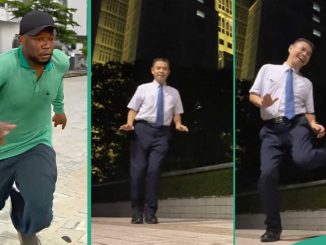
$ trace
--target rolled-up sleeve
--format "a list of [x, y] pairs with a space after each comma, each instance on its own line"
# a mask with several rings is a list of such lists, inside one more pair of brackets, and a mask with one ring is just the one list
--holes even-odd
[[253, 85], [249, 91], [249, 93], [254, 93], [258, 95], [262, 95], [262, 89], [264, 74], [265, 66], [263, 66], [259, 71], [253, 84]]
[[307, 91], [307, 98], [305, 106], [306, 110], [306, 113], [314, 113], [314, 106], [313, 91], [313, 87], [311, 82], [310, 81], [307, 89], [308, 93]]
[[183, 106], [180, 95], [178, 91], [176, 91], [176, 104], [174, 110], [174, 115], [180, 114], [184, 113]]
[[135, 111], [139, 111], [140, 108], [142, 104], [143, 98], [143, 94], [142, 87], [140, 86], [138, 86], [135, 93], [127, 106], [128, 108], [133, 110]]

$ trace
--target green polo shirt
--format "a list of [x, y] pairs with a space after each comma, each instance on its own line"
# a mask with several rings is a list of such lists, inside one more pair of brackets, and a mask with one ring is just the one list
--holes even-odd
[[63, 96], [63, 77], [69, 67], [69, 61], [67, 56], [62, 51], [55, 49], [52, 57], [50, 61], [46, 66], [42, 76], [37, 80], [36, 72], [32, 69], [23, 55], [21, 45], [19, 48], [13, 49], [0, 55], [0, 121], [18, 125], [5, 138], [6, 144], [0, 146], [0, 160], [15, 156], [28, 150], [41, 143], [52, 146], [52, 133], [51, 110], [51, 104], [53, 107], [53, 111], [60, 114], [64, 112]]

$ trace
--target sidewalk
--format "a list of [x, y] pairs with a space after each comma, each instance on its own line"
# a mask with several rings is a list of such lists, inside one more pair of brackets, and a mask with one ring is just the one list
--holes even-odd
[[130, 224], [130, 217], [126, 218], [92, 218], [92, 245], [141, 245], [145, 244], [166, 245], [232, 245], [233, 241], [232, 220], [212, 219], [186, 219], [164, 218], [159, 218], [160, 223], [155, 225], [141, 224], [136, 225]]
[[[295, 230], [284, 230], [282, 233], [280, 241], [271, 243], [274, 245], [291, 245], [297, 242], [302, 241], [306, 239], [321, 235], [325, 235], [326, 233], [325, 231], [315, 231]], [[242, 245], [265, 244], [267, 243], [261, 243], [260, 240], [260, 236], [265, 232], [264, 230], [244, 229], [238, 229], [236, 232], [236, 244], [238, 245]]]
[[[47, 229], [39, 233], [42, 244], [49, 245], [70, 244], [87, 245], [87, 146], [87, 76], [79, 77], [65, 78], [64, 82], [65, 92], [65, 111], [68, 121], [66, 128], [62, 132], [61, 128], [54, 128], [53, 133], [53, 141], [57, 156], [58, 177], [54, 199], [54, 218], [51, 226]], [[19, 245], [16, 231], [12, 225], [9, 215], [10, 205], [10, 201], [8, 199], [6, 205], [0, 213], [0, 243], [3, 245]]]

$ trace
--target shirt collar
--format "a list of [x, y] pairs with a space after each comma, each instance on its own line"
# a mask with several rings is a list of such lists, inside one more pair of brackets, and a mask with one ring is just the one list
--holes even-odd
[[283, 66], [283, 68], [284, 72], [290, 69], [293, 69], [291, 70], [297, 74], [300, 74], [299, 71], [294, 68], [290, 67], [287, 63], [288, 62], [284, 62], [282, 66]]
[[[22, 47], [21, 44], [18, 48], [18, 56], [19, 62], [21, 66], [29, 69], [32, 69], [28, 62], [24, 56], [23, 53]], [[50, 61], [50, 62], [46, 64], [44, 70], [48, 71], [52, 69], [53, 68], [52, 57]]]
[[[153, 84], [157, 86], [158, 87], [162, 85], [157, 81], [154, 79], [153, 82]], [[167, 86], [167, 84], [163, 84], [163, 88], [165, 86]]]

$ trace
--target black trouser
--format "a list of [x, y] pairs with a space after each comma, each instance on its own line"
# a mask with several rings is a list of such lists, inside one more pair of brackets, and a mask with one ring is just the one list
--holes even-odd
[[133, 215], [142, 215], [144, 211], [146, 215], [152, 215], [157, 211], [158, 205], [158, 191], [160, 176], [160, 169], [162, 161], [166, 155], [169, 147], [170, 133], [170, 127], [156, 127], [143, 121], [139, 121], [135, 123], [135, 130], [132, 136], [131, 145], [130, 175], [131, 181], [131, 203]]
[[[53, 148], [43, 144], [40, 144], [25, 152], [19, 155], [5, 159], [0, 160], [0, 211], [4, 206], [6, 200], [10, 194], [12, 205], [11, 219], [15, 227], [19, 232], [30, 235], [38, 232], [50, 225], [52, 218], [53, 194], [55, 190], [55, 185], [57, 177], [56, 157]], [[12, 187], [14, 182], [15, 182], [20, 192], [15, 191]]]
[[288, 155], [292, 157], [294, 163], [301, 168], [312, 169], [326, 164], [326, 149], [318, 148], [313, 148], [313, 134], [310, 126], [304, 115], [300, 115], [290, 121], [281, 123], [275, 123], [269, 122], [263, 127], [260, 133], [260, 137], [262, 142], [261, 149], [261, 174], [259, 180], [258, 187], [264, 212], [266, 216], [265, 224], [267, 225], [267, 230], [277, 231], [277, 232], [282, 230], [280, 215], [280, 194], [278, 190], [279, 182], [279, 166], [284, 157]]

